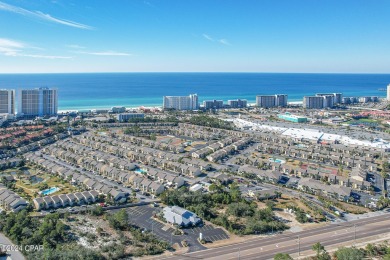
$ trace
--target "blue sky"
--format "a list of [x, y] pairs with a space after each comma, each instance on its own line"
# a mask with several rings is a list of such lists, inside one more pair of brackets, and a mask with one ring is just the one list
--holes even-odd
[[0, 73], [91, 72], [178, 72], [186, 71], [203, 72], [326, 72], [353, 73], [390, 73], [390, 21], [389, 17], [390, 1], [386, 0], [365, 1], [355, 0], [244, 0], [115, 0], [0, 0]]

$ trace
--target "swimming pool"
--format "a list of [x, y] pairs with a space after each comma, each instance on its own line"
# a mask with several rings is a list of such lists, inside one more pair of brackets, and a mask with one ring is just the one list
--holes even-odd
[[135, 170], [134, 171], [140, 174], [146, 173], [147, 171], [139, 168]]
[[274, 162], [283, 164], [287, 161], [281, 159], [269, 158], [270, 163], [271, 162]]
[[40, 192], [42, 194], [46, 196], [47, 195], [49, 195], [56, 192], [60, 190], [58, 187], [51, 187], [53, 188], [46, 189]]

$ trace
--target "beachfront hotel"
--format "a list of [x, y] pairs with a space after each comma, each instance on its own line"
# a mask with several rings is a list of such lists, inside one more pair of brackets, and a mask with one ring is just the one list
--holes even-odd
[[57, 89], [41, 88], [35, 89], [19, 89], [17, 97], [18, 102], [18, 106], [17, 115], [19, 117], [31, 118], [39, 116], [39, 117], [56, 115], [58, 110], [58, 93]]
[[188, 96], [164, 96], [163, 99], [163, 109], [167, 109], [186, 110], [196, 110], [199, 108], [198, 95], [196, 94], [191, 94]]
[[15, 90], [0, 89], [0, 114], [15, 114]]
[[247, 101], [246, 99], [240, 100], [242, 99], [237, 99], [235, 100], [228, 100], [228, 104], [230, 107], [231, 108], [246, 108], [247, 106]]
[[320, 109], [324, 108], [324, 97], [322, 96], [305, 96], [303, 99], [303, 108], [310, 109]]
[[224, 105], [222, 100], [205, 100], [204, 102], [203, 100], [203, 105], [204, 109], [219, 109], [223, 108]]
[[387, 89], [387, 100], [390, 101], [390, 84], [388, 84]]
[[263, 108], [282, 107], [286, 107], [287, 105], [287, 95], [285, 94], [278, 94], [274, 95], [257, 95], [256, 98], [256, 106]]
[[316, 95], [314, 96], [304, 96], [303, 101], [303, 108], [312, 109], [314, 109], [331, 108], [335, 106], [335, 104], [340, 104], [347, 100], [342, 98], [342, 93], [316, 93]]
[[333, 103], [336, 104], [341, 104], [342, 102], [342, 93], [316, 93], [316, 96], [329, 96], [333, 97]]

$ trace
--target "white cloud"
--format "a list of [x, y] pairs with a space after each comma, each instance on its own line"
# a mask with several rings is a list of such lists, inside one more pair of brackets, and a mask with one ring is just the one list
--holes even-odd
[[154, 7], [156, 6], [151, 3], [152, 2], [147, 1], [144, 1], [143, 3], [148, 6], [150, 7]]
[[215, 41], [213, 38], [206, 34], [201, 35], [206, 39], [213, 42]]
[[213, 42], [217, 42], [221, 44], [230, 46], [231, 45], [229, 41], [226, 39], [216, 39], [213, 37], [207, 34], [202, 34], [203, 37], [209, 41]]
[[85, 49], [86, 47], [75, 44], [68, 44], [70, 45], [66, 45], [66, 47], [74, 49]]
[[71, 59], [72, 57], [65, 56], [61, 56], [45, 55], [37, 54], [25, 53], [26, 48], [27, 49], [41, 49], [36, 47], [32, 47], [24, 43], [9, 39], [1, 38], [0, 39], [0, 55], [15, 57], [28, 57], [33, 58], [54, 59]]
[[34, 58], [51, 59], [71, 59], [74, 57], [66, 56], [60, 56], [44, 55], [27, 54], [19, 54], [21, 55], [17, 55], [20, 56]]
[[225, 39], [220, 39], [219, 42], [224, 45], [230, 45], [228, 46], [232, 45]]
[[2, 10], [26, 16], [43, 20], [50, 22], [64, 25], [81, 29], [85, 29], [90, 30], [94, 29], [94, 27], [79, 23], [68, 20], [56, 18], [48, 14], [45, 14], [39, 11], [30, 11], [26, 9], [19, 7], [7, 4], [3, 2], [0, 2], [0, 10]]
[[111, 51], [103, 51], [101, 52], [78, 52], [76, 53], [84, 54], [100, 56], [132, 56], [132, 54], [123, 52]]
[[0, 54], [7, 56], [16, 56], [20, 55], [20, 52], [25, 48], [25, 44], [21, 42], [18, 42], [13, 40], [2, 38], [0, 38]]

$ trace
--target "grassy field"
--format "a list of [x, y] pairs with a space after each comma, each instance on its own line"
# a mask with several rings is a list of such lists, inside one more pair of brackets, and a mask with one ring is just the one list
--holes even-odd
[[16, 187], [18, 188], [22, 188], [24, 192], [24, 193], [33, 198], [37, 196], [37, 194], [41, 189], [40, 190], [41, 185], [45, 183], [47, 184], [49, 188], [53, 187], [57, 187], [61, 189], [60, 190], [54, 193], [50, 194], [51, 195], [63, 194], [75, 192], [77, 191], [77, 188], [70, 184], [70, 183], [63, 180], [58, 177], [49, 175], [49, 174], [42, 173], [37, 175], [44, 180], [43, 181], [38, 183], [32, 184], [26, 178], [22, 178], [16, 182]]

